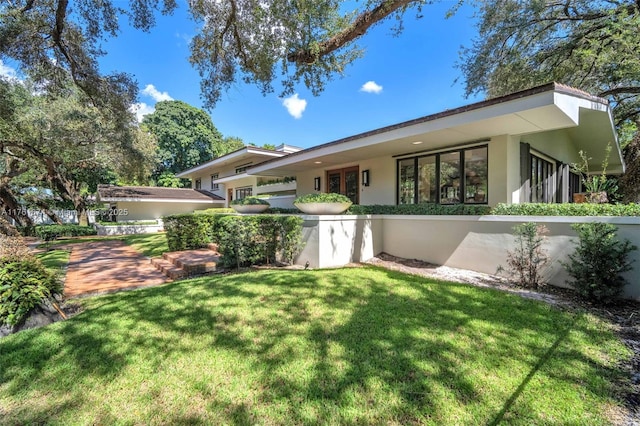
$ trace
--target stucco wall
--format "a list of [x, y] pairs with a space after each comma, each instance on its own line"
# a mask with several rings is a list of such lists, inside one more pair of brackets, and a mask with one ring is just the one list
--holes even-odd
[[303, 239], [305, 243], [304, 249], [296, 259], [297, 264], [304, 265], [308, 260], [310, 268], [324, 267], [337, 267], [353, 262], [366, 261], [382, 251], [382, 219], [369, 216], [323, 216], [303, 215], [304, 220], [303, 229]]
[[270, 207], [290, 209], [294, 209], [295, 207], [293, 203], [295, 199], [295, 195], [287, 195], [285, 196], [276, 196], [264, 198], [270, 205]]
[[[495, 274], [499, 266], [506, 266], [507, 252], [514, 249], [513, 227], [518, 224], [528, 222], [543, 224], [550, 230], [544, 246], [550, 257], [550, 261], [544, 272], [545, 281], [557, 286], [564, 286], [568, 276], [561, 264], [574, 251], [576, 235], [571, 228], [571, 223], [598, 221], [613, 223], [619, 228], [618, 238], [627, 239], [640, 248], [640, 217], [590, 217], [586, 218], [568, 217], [482, 216], [409, 216], [375, 215], [371, 216], [305, 216], [304, 234], [306, 245], [296, 263], [303, 264], [308, 260], [311, 267], [333, 267], [369, 259], [382, 251], [397, 256], [486, 273]], [[635, 268], [625, 276], [631, 284], [625, 290], [626, 297], [640, 300], [640, 251], [634, 251], [631, 255]]]
[[547, 132], [522, 136], [520, 141], [531, 144], [531, 148], [544, 154], [552, 158], [567, 164], [580, 162], [578, 150], [566, 130], [556, 130]]
[[[190, 213], [196, 210], [202, 210], [221, 206], [221, 204], [205, 203], [159, 202], [118, 202], [117, 205], [118, 214], [117, 219], [118, 222], [142, 220], [155, 220], [167, 215], [185, 213]], [[123, 214], [126, 209], [127, 215]]]
[[[396, 160], [390, 156], [363, 160], [359, 162], [349, 162], [311, 169], [296, 175], [298, 196], [311, 193], [325, 192], [326, 186], [326, 171], [355, 166], [359, 166], [359, 186], [360, 196], [359, 204], [364, 205], [372, 205], [377, 204], [392, 205], [396, 203]], [[365, 187], [360, 182], [362, 170], [370, 170], [370, 186]], [[314, 177], [321, 177], [321, 191], [314, 191]]]

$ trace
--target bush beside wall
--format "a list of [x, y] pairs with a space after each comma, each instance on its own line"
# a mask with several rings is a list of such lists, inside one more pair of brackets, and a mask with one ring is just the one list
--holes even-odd
[[35, 235], [45, 241], [50, 241], [60, 237], [72, 237], [96, 235], [97, 231], [91, 226], [83, 226], [71, 224], [65, 224], [61, 225], [40, 225], [35, 227]]
[[230, 214], [180, 214], [168, 216], [163, 219], [168, 245], [170, 251], [177, 251], [202, 248], [213, 242], [217, 242], [217, 224], [219, 220]]
[[291, 263], [302, 248], [302, 227], [303, 219], [297, 216], [254, 215], [256, 216], [229, 216], [222, 218], [219, 222], [220, 229], [217, 235], [220, 255], [224, 267], [238, 267], [259, 264], [270, 264], [280, 261]]
[[513, 215], [536, 216], [640, 216], [640, 204], [603, 204], [581, 203], [539, 203], [505, 204], [500, 203], [492, 209], [491, 214], [496, 215]]
[[245, 216], [225, 214], [181, 214], [164, 217], [164, 223], [169, 249], [175, 251], [201, 248], [211, 243], [218, 244], [224, 267], [234, 267], [265, 263], [269, 264], [278, 261], [283, 261], [291, 263], [300, 250], [303, 219], [298, 216], [270, 215], [259, 215]]
[[433, 203], [423, 203], [419, 204], [387, 205], [352, 205], [345, 214], [357, 214], [404, 215], [484, 215], [490, 213], [491, 208], [486, 205], [468, 205], [464, 204], [450, 205], [444, 205]]

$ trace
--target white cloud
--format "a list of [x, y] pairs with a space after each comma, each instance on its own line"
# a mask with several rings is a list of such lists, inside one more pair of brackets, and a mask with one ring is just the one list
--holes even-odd
[[130, 108], [130, 111], [136, 114], [137, 120], [138, 122], [142, 122], [142, 120], [145, 115], [153, 113], [155, 111], [155, 107], [142, 102], [141, 103], [137, 103], [133, 104]]
[[1, 60], [0, 61], [0, 76], [7, 77], [10, 79], [17, 79], [17, 73], [15, 69], [7, 65]]
[[297, 119], [300, 119], [307, 105], [307, 101], [303, 99], [300, 99], [298, 93], [282, 100], [282, 104], [288, 111], [290, 115]]
[[169, 101], [174, 99], [166, 92], [161, 92], [156, 89], [154, 85], [150, 84], [148, 84], [141, 93], [152, 98], [157, 102], [164, 101]]
[[[148, 84], [142, 91], [141, 93], [146, 96], [152, 98], [156, 102], [172, 100], [174, 99], [166, 92], [161, 92], [152, 84]], [[155, 105], [150, 105], [144, 102], [139, 103], [135, 103], [130, 106], [130, 111], [136, 114], [137, 120], [138, 122], [142, 122], [143, 117], [154, 112], [155, 110]]]
[[175, 35], [177, 38], [183, 41], [188, 45], [190, 44], [193, 38], [194, 37], [185, 33], [181, 33], [177, 32]]
[[360, 89], [362, 92], [378, 94], [382, 92], [383, 88], [383, 86], [379, 85], [374, 81], [369, 81], [365, 83], [364, 83]]

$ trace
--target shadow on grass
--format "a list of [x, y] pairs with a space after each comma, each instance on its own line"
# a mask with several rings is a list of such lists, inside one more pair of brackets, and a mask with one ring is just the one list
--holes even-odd
[[[535, 374], [557, 375], [597, 396], [608, 395], [609, 387], [584, 380], [584, 376], [614, 374], [598, 361], [573, 348], [570, 330], [598, 341], [598, 336], [580, 323], [566, 324], [571, 318], [544, 305], [494, 291], [447, 283], [440, 283], [371, 267], [350, 270], [301, 271], [291, 272], [275, 271], [202, 278], [162, 286], [86, 300], [88, 310], [69, 321], [42, 329], [25, 332], [0, 341], [0, 397], [18, 399], [32, 393], [66, 392], [65, 383], [78, 388], [64, 397], [64, 403], [14, 404], [4, 413], [9, 422], [28, 418], [31, 424], [70, 418], [79, 410], [91, 410], [82, 395], [82, 386], [109, 382], [142, 357], [151, 371], [160, 371], [168, 359], [204, 350], [230, 352], [255, 373], [258, 380], [246, 384], [256, 391], [253, 404], [220, 396], [203, 383], [191, 389], [192, 397], [207, 401], [205, 414], [168, 413], [160, 406], [156, 415], [170, 423], [202, 423], [213, 412], [220, 423], [249, 424], [256, 422], [306, 424], [327, 423], [442, 423], [457, 419], [461, 423], [488, 423], [508, 417], [510, 411], [535, 423], [539, 418], [529, 399], [519, 398]], [[581, 367], [578, 372], [561, 370], [564, 363]], [[483, 375], [495, 374], [498, 384], [490, 384]], [[96, 415], [90, 422], [114, 419]], [[49, 379], [53, 371], [64, 383]]]

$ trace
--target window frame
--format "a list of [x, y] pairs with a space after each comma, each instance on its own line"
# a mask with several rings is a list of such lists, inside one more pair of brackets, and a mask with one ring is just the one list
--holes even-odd
[[[420, 155], [402, 157], [396, 160], [396, 205], [400, 205], [401, 197], [401, 163], [413, 160], [413, 195], [411, 204], [419, 204], [420, 186], [419, 160], [422, 158], [435, 157], [435, 175], [436, 199], [435, 204], [448, 205], [466, 204], [467, 205], [488, 205], [489, 191], [489, 156], [488, 143], [450, 149], [434, 152], [426, 152]], [[484, 191], [484, 201], [478, 202], [469, 202], [466, 196], [466, 164], [465, 153], [469, 150], [485, 149], [486, 155], [486, 191]], [[457, 190], [459, 202], [442, 203], [442, 185], [441, 174], [442, 156], [453, 153], [458, 153], [458, 178], [461, 182]], [[425, 204], [433, 202], [430, 201], [421, 203]]]
[[202, 183], [201, 178], [196, 178], [194, 184], [194, 189], [202, 189]]
[[213, 182], [219, 178], [219, 173], [214, 173], [212, 174], [211, 175], [211, 189], [214, 190], [219, 190], [219, 184]]
[[252, 196], [253, 188], [252, 186], [247, 186], [243, 187], [235, 188], [235, 200], [241, 200], [247, 197]]

